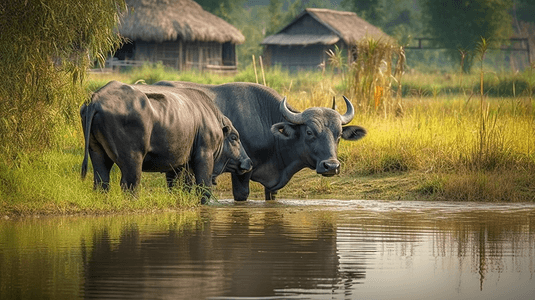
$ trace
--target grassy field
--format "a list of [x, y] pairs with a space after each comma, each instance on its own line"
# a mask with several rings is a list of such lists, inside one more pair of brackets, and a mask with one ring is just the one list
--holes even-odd
[[[478, 74], [464, 76], [443, 74], [429, 75], [418, 74], [405, 76], [405, 81], [414, 88], [399, 100], [381, 103], [376, 107], [367, 107], [363, 104], [357, 108], [357, 114], [353, 122], [366, 128], [369, 134], [359, 142], [340, 142], [339, 158], [342, 163], [341, 175], [334, 178], [322, 178], [310, 170], [303, 170], [294, 177], [288, 186], [280, 191], [279, 197], [357, 199], [475, 201], [497, 201], [518, 202], [535, 200], [535, 153], [535, 109], [532, 97], [525, 88], [519, 95], [503, 89], [503, 97], [490, 97], [486, 95], [499, 93], [490, 87], [484, 88], [482, 96], [479, 89], [480, 78]], [[306, 91], [291, 92], [287, 94], [290, 103], [301, 110], [311, 106], [326, 106], [333, 95], [338, 95], [328, 79]], [[229, 179], [225, 179], [219, 188], [221, 197], [229, 197]], [[517, 78], [503, 76], [505, 82], [526, 82], [525, 78], [517, 76]], [[253, 189], [253, 197], [262, 198], [263, 189], [257, 184]], [[463, 86], [453, 91], [452, 82], [463, 80]], [[507, 86], [498, 79], [494, 78], [493, 86]], [[435, 86], [434, 90], [428, 90], [428, 86]], [[351, 99], [358, 103], [358, 99]]]
[[[326, 179], [309, 170], [300, 171], [279, 194], [279, 198], [311, 198], [468, 201], [535, 201], [535, 108], [532, 95], [533, 86], [532, 69], [520, 74], [475, 73], [470, 75], [452, 74], [408, 74], [403, 77], [401, 94], [396, 93], [398, 86], [391, 86], [390, 94], [375, 92], [370, 101], [353, 95], [357, 112], [353, 123], [367, 128], [368, 135], [359, 142], [341, 142], [339, 149], [339, 158], [342, 163], [341, 175]], [[118, 184], [120, 172], [114, 167], [112, 190], [107, 194], [92, 191], [92, 169], [84, 182], [80, 178], [80, 170], [83, 157], [83, 137], [79, 120], [71, 121], [53, 129], [57, 141], [51, 149], [16, 155], [16, 159], [0, 163], [0, 215], [107, 213], [173, 210], [197, 205], [198, 194], [186, 193], [179, 189], [170, 193], [166, 190], [164, 175], [144, 173], [140, 190], [136, 196], [122, 194]], [[291, 105], [302, 110], [312, 106], [328, 107], [333, 96], [341, 102], [342, 92], [350, 95], [343, 77], [337, 74], [316, 72], [291, 74], [275, 69], [266, 72], [265, 82], [287, 98]], [[232, 77], [193, 73], [176, 73], [161, 66], [146, 67], [119, 73], [90, 75], [84, 86], [88, 92], [94, 91], [112, 79], [130, 83], [153, 83], [160, 80], [182, 80], [216, 84], [235, 81], [264, 82], [262, 75], [249, 68]], [[229, 175], [219, 177], [215, 193], [218, 198], [232, 198]], [[257, 184], [252, 184], [251, 199], [263, 199], [263, 188]], [[483, 94], [479, 91], [483, 79]], [[87, 99], [78, 99], [80, 104]]]

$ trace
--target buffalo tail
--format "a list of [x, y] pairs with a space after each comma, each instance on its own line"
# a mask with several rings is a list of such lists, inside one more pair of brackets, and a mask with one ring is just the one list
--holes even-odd
[[89, 144], [90, 132], [92, 125], [93, 118], [96, 112], [95, 106], [90, 104], [88, 105], [84, 105], [81, 109], [82, 120], [84, 129], [85, 144], [84, 157], [82, 164], [81, 173], [81, 179], [85, 179], [87, 173], [88, 161]]

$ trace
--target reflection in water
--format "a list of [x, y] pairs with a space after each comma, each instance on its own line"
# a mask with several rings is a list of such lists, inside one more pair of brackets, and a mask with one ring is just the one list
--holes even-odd
[[139, 229], [131, 226], [124, 229], [114, 250], [105, 231], [96, 237], [85, 268], [85, 279], [84, 294], [91, 297], [102, 298], [112, 291], [131, 298], [149, 298], [153, 295], [161, 295], [170, 294], [174, 297], [189, 297], [226, 295], [241, 296], [273, 296], [274, 290], [291, 286], [297, 286], [304, 289], [312, 289], [319, 285], [333, 285], [336, 279], [337, 269], [336, 241], [333, 224], [316, 226], [313, 231], [309, 226], [288, 223], [283, 211], [277, 210], [262, 211], [235, 209], [223, 210], [218, 209], [206, 212], [195, 230], [184, 232], [168, 232], [141, 237]]
[[35, 298], [76, 298], [201, 299], [205, 298], [224, 299], [236, 297], [370, 299], [493, 299], [510, 298], [527, 299], [535, 294], [535, 263], [535, 205], [448, 204], [438, 203], [361, 201], [309, 201], [281, 201], [270, 203], [255, 201], [244, 203], [225, 202], [215, 207], [204, 207], [197, 211], [146, 216], [120, 216], [93, 218], [72, 218], [28, 219], [20, 221], [0, 221], [0, 299]]

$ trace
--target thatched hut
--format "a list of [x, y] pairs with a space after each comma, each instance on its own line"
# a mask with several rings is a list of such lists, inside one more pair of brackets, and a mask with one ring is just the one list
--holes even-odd
[[354, 58], [348, 49], [357, 41], [363, 38], [371, 37], [377, 40], [391, 40], [391, 38], [379, 29], [359, 17], [355, 13], [325, 9], [307, 8], [285, 27], [276, 34], [267, 37], [261, 42], [264, 46], [264, 59], [267, 65], [280, 65], [291, 70], [316, 68], [327, 63], [329, 58], [326, 52], [335, 49], [335, 45], [345, 53], [350, 63]]
[[156, 62], [160, 61], [165, 65], [181, 70], [185, 70], [193, 68], [202, 69], [208, 68], [235, 69], [237, 64], [236, 45], [244, 42], [245, 38], [239, 30], [222, 19], [202, 9], [200, 5], [191, 0], [126, 0], [128, 11], [121, 19], [119, 27], [119, 33], [130, 41], [121, 48], [115, 55], [118, 59], [126, 59]]

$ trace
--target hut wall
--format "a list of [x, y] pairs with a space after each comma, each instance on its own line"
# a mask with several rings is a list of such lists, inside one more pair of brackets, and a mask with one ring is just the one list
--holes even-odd
[[319, 65], [328, 59], [327, 55], [325, 51], [328, 49], [326, 45], [293, 46], [283, 46], [271, 45], [267, 47], [266, 51], [269, 57], [269, 64], [273, 66], [279, 65], [292, 71], [316, 69], [320, 66]]
[[291, 71], [310, 70], [319, 69], [321, 64], [325, 63], [327, 67], [329, 64], [329, 57], [326, 52], [329, 50], [335, 51], [335, 45], [341, 49], [345, 62], [352, 63], [352, 56], [348, 54], [347, 45], [342, 41], [340, 41], [334, 45], [326, 45], [318, 44], [303, 46], [293, 46], [271, 45], [267, 45], [264, 49], [264, 62], [268, 65], [274, 66], [278, 65]]
[[136, 41], [136, 50], [135, 59], [153, 62], [157, 62], [161, 61], [164, 65], [181, 70], [197, 69], [202, 70], [208, 65], [222, 66], [225, 65], [236, 65], [235, 50], [233, 43], [225, 48], [222, 43], [212, 42], [185, 42], [179, 41], [156, 43], [140, 41]]
[[185, 69], [191, 69], [193, 68], [201, 70], [207, 65], [215, 65], [219, 66], [223, 65], [222, 44], [214, 42], [193, 42], [189, 43], [185, 43]]
[[181, 41], [166, 42], [160, 43], [156, 43], [140, 41], [136, 41], [136, 49], [135, 60], [143, 60], [153, 62], [157, 62], [161, 61], [163, 65], [175, 68], [180, 69], [183, 63], [181, 59], [183, 46]]

